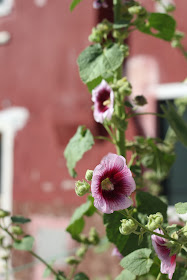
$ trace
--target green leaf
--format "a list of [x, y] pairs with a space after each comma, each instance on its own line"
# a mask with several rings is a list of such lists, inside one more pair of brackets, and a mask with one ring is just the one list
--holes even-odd
[[31, 222], [31, 219], [21, 216], [12, 216], [11, 219], [13, 223], [21, 224], [25, 224], [26, 223]]
[[66, 231], [67, 231], [71, 234], [72, 238], [78, 241], [80, 240], [79, 235], [82, 231], [84, 227], [84, 221], [83, 217], [84, 215], [91, 216], [95, 211], [96, 210], [93, 204], [93, 199], [92, 197], [88, 197], [88, 201], [76, 209], [72, 217], [71, 218], [70, 223], [66, 229]]
[[164, 112], [165, 116], [169, 123], [171, 127], [174, 131], [179, 141], [181, 141], [182, 144], [187, 147], [187, 124], [183, 119], [178, 113], [175, 108], [172, 104], [168, 102], [167, 104], [167, 108], [166, 106], [161, 106], [161, 107]]
[[85, 152], [91, 149], [94, 143], [94, 140], [92, 135], [89, 129], [87, 129], [83, 126], [79, 126], [76, 133], [70, 140], [64, 152], [64, 155], [66, 159], [69, 172], [72, 177], [76, 177], [77, 175], [76, 171], [74, 170], [74, 166], [75, 168], [77, 162], [81, 159]]
[[172, 280], [186, 280], [187, 278], [187, 270], [185, 268], [179, 267], [178, 268], [177, 267], [173, 276]]
[[71, 3], [70, 7], [70, 11], [73, 11], [74, 9], [82, 0], [73, 0]]
[[[125, 217], [119, 212], [115, 212], [111, 214], [104, 214], [104, 223], [106, 226], [106, 232], [108, 240], [114, 244], [115, 244], [119, 251], [123, 256], [125, 256], [132, 252], [136, 250], [138, 246], [138, 235], [133, 234], [133, 233], [129, 235], [123, 235], [119, 232], [119, 228], [121, 224], [121, 220]], [[143, 240], [139, 248], [144, 248], [150, 246], [150, 236], [148, 235], [149, 236], [144, 235]]]
[[153, 260], [149, 258], [152, 251], [152, 250], [147, 248], [143, 248], [135, 251], [123, 258], [120, 263], [122, 267], [128, 270], [135, 275], [138, 276], [148, 273], [153, 263]]
[[143, 23], [137, 24], [138, 29], [142, 32], [153, 36], [156, 37], [163, 39], [167, 41], [171, 41], [174, 35], [176, 26], [176, 22], [172, 16], [166, 14], [158, 13], [151, 13], [147, 20], [149, 21]]
[[31, 251], [33, 246], [34, 240], [35, 239], [31, 236], [27, 235], [28, 236], [24, 236], [21, 240], [17, 241], [16, 240], [13, 244], [13, 247], [18, 250], [29, 251]]
[[129, 271], [125, 269], [126, 270], [124, 270], [119, 274], [121, 275], [119, 275], [114, 279], [117, 280], [135, 280], [136, 278], [136, 276]]
[[92, 81], [101, 76], [103, 77], [103, 76], [107, 74], [111, 76], [113, 72], [119, 68], [123, 62], [124, 58], [124, 55], [119, 45], [115, 44], [112, 44], [108, 47], [104, 49], [102, 47], [100, 44], [94, 44], [85, 49], [79, 56], [77, 61], [78, 63], [79, 68], [80, 76], [83, 82], [86, 84]]
[[85, 274], [81, 272], [82, 273], [79, 273], [74, 276], [74, 280], [89, 280], [88, 276]]
[[161, 200], [157, 197], [150, 194], [146, 192], [140, 192], [142, 191], [138, 192], [137, 191], [136, 198], [137, 204], [137, 208], [138, 212], [143, 213], [141, 214], [146, 214], [147, 216], [151, 214], [155, 214], [158, 212], [159, 212], [163, 215], [165, 223], [167, 220], [167, 205]]
[[177, 213], [180, 214], [186, 214], [187, 212], [187, 202], [183, 203], [179, 202], [180, 203], [175, 204], [175, 208]]

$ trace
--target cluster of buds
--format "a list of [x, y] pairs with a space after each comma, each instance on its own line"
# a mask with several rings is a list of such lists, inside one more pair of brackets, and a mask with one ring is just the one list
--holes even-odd
[[137, 228], [137, 224], [131, 219], [122, 219], [121, 222], [121, 226], [119, 228], [120, 233], [123, 235], [128, 235], [134, 232], [134, 230], [135, 232]]
[[148, 222], [146, 226], [149, 230], [153, 231], [163, 224], [163, 217], [161, 213], [159, 212], [155, 213], [157, 214], [149, 215], [148, 218]]
[[185, 36], [183, 32], [177, 31], [176, 31], [173, 37], [171, 44], [173, 48], [176, 48], [181, 46], [181, 41], [184, 37]]
[[112, 30], [112, 24], [106, 19], [104, 19], [101, 23], [97, 24], [97, 26], [93, 28], [92, 27], [92, 32], [90, 36], [89, 37], [89, 41], [92, 42], [99, 43], [103, 42], [103, 39], [106, 40], [108, 35]]
[[123, 95], [125, 98], [125, 96], [129, 96], [130, 95], [132, 91], [132, 87], [130, 83], [129, 82], [126, 77], [123, 77], [123, 78], [119, 80], [114, 84], [112, 85], [112, 89], [115, 91], [117, 91], [121, 94], [119, 95]]
[[84, 180], [82, 181], [77, 181], [75, 184], [75, 191], [78, 196], [83, 196], [87, 193], [89, 193], [90, 189], [90, 184], [88, 183]]

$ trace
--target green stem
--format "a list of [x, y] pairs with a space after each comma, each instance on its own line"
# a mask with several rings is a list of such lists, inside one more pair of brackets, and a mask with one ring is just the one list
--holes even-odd
[[141, 113], [137, 113], [133, 114], [127, 116], [127, 118], [130, 118], [141, 115], [153, 115], [157, 116], [161, 118], [165, 118], [166, 117], [162, 114], [150, 112], [145, 112]]
[[160, 280], [162, 274], [161, 273], [160, 271], [156, 279], [156, 280]]
[[113, 7], [114, 13], [114, 23], [116, 23], [120, 21], [121, 15], [121, 0], [113, 0], [113, 5], [114, 9]]
[[110, 142], [113, 144], [113, 142], [110, 138], [102, 136], [95, 136], [94, 138], [96, 139], [109, 141]]
[[51, 272], [56, 276], [58, 276], [58, 273], [54, 270], [50, 264], [49, 264], [42, 258], [34, 252], [31, 250], [27, 252], [29, 252], [29, 253], [41, 262], [47, 267], [48, 267]]
[[[55, 276], [58, 276], [58, 273], [52, 268], [50, 264], [49, 264], [43, 259], [41, 257], [31, 250], [29, 251], [28, 252], [37, 259], [41, 261], [44, 265], [46, 265]], [[16, 241], [16, 239], [11, 232], [9, 232], [7, 228], [5, 228], [0, 225], [0, 228], [4, 231], [11, 237], [13, 241]]]
[[158, 236], [166, 239], [169, 240], [173, 241], [181, 245], [183, 245], [182, 243], [177, 240], [173, 238], [168, 235], [167, 236], [156, 232], [154, 231], [149, 230], [148, 228], [139, 222], [133, 217], [128, 213], [130, 212], [126, 213], [128, 214], [124, 213], [124, 210], [120, 211], [119, 212], [127, 218], [129, 218], [133, 220], [138, 226], [142, 228], [147, 232], [148, 232], [153, 235], [157, 235]]

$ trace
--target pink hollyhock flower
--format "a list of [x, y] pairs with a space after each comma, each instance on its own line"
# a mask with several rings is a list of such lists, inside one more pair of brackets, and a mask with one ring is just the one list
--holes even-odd
[[120, 259], [124, 258], [123, 257], [123, 256], [119, 251], [117, 247], [115, 247], [112, 251], [112, 256], [116, 256]]
[[128, 198], [135, 189], [136, 187], [135, 182], [132, 176], [130, 169], [127, 167], [125, 158], [123, 156], [119, 156], [115, 154], [110, 153], [102, 159], [100, 164], [96, 166], [93, 172], [91, 187], [92, 196], [94, 197], [94, 204], [96, 208], [105, 213], [111, 214], [115, 211], [121, 210], [129, 207], [133, 202]]
[[[152, 240], [152, 243], [156, 253], [161, 261], [161, 273], [166, 274], [168, 274], [169, 279], [172, 279], [173, 274], [175, 270], [176, 264], [176, 255], [174, 255], [170, 256], [170, 249], [166, 246], [167, 240], [161, 237], [154, 235], [151, 236]], [[164, 234], [162, 230], [156, 229], [155, 232], [162, 234]]]
[[96, 122], [103, 123], [105, 119], [106, 119], [110, 120], [112, 116], [114, 109], [114, 92], [105, 80], [102, 80], [102, 81], [96, 88], [92, 90], [92, 100], [94, 103], [94, 118]]
[[106, 1], [100, 0], [95, 0], [93, 3], [93, 8], [96, 9], [100, 9], [101, 7], [106, 8], [108, 8], [108, 3], [107, 5]]

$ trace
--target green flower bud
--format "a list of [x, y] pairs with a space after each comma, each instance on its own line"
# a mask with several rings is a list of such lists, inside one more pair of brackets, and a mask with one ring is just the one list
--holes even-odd
[[129, 50], [128, 46], [123, 44], [124, 45], [120, 45], [120, 48], [124, 55], [124, 57], [127, 57], [129, 54]]
[[80, 237], [80, 242], [84, 244], [89, 244], [88, 238], [83, 234], [80, 234], [79, 239]]
[[16, 226], [12, 226], [11, 231], [12, 229], [12, 233], [18, 235], [22, 235], [23, 233], [23, 231], [21, 227], [17, 225]]
[[83, 182], [79, 181], [78, 181], [74, 184], [77, 186], [75, 187], [75, 191], [78, 196], [82, 196], [89, 192], [90, 190], [90, 186], [87, 182], [83, 180]]
[[175, 11], [176, 7], [174, 6], [176, 5], [170, 4], [165, 8], [166, 10], [166, 12], [171, 12]]
[[81, 258], [83, 258], [87, 251], [87, 247], [83, 245], [84, 246], [82, 246], [76, 251], [76, 255]]
[[187, 222], [186, 225], [178, 231], [178, 236], [181, 242], [185, 244], [186, 242], [187, 244]]
[[162, 226], [163, 221], [163, 217], [161, 213], [160, 212], [156, 212], [158, 213], [149, 216], [148, 219], [148, 224], [146, 226], [149, 230], [153, 231], [159, 227], [161, 224]]
[[128, 7], [128, 12], [132, 15], [145, 15], [146, 13], [145, 7], [144, 9], [142, 6], [133, 6], [129, 8]]
[[89, 170], [89, 168], [86, 172], [85, 177], [86, 180], [91, 181], [92, 179], [93, 174], [93, 170]]
[[146, 99], [143, 95], [139, 95], [134, 98], [134, 103], [139, 106], [145, 106], [143, 105], [147, 104], [147, 100]]
[[91, 244], [96, 245], [99, 243], [100, 239], [98, 234], [95, 228], [93, 226], [90, 230], [88, 239]]
[[66, 260], [65, 260], [67, 264], [72, 265], [81, 263], [80, 262], [80, 260], [73, 256], [69, 256], [71, 257], [66, 258]]
[[120, 227], [119, 228], [120, 233], [123, 235], [128, 235], [135, 231], [137, 228], [137, 224], [131, 219], [122, 219], [121, 222], [122, 223]]
[[177, 39], [173, 39], [171, 43], [171, 46], [174, 48], [176, 48], [180, 46], [180, 41]]
[[2, 218], [6, 217], [10, 215], [10, 212], [6, 211], [2, 209], [0, 209], [0, 218]]

